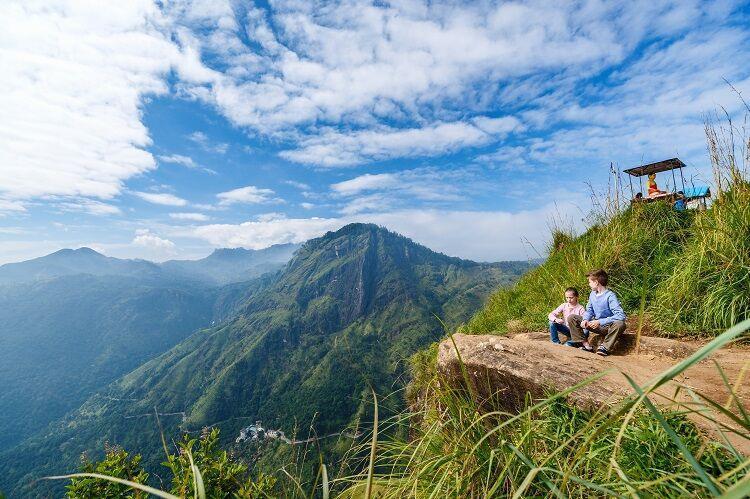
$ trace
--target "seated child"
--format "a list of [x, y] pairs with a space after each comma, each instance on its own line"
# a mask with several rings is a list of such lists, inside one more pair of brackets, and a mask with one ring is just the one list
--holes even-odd
[[604, 335], [604, 340], [596, 353], [602, 356], [607, 356], [614, 345], [619, 335], [625, 331], [626, 327], [625, 321], [626, 317], [623, 309], [614, 292], [607, 288], [608, 276], [604, 270], [596, 270], [587, 274], [589, 286], [592, 290], [583, 316], [571, 315], [568, 319], [568, 326], [571, 333], [571, 340], [565, 344], [569, 346], [579, 347], [588, 351], [592, 350], [585, 341], [584, 329]]
[[548, 315], [549, 320], [550, 338], [553, 343], [560, 344], [559, 333], [563, 333], [570, 338], [570, 329], [566, 326], [569, 316], [573, 314], [581, 316], [585, 313], [584, 309], [578, 302], [579, 293], [575, 287], [568, 287], [565, 291], [565, 301]]

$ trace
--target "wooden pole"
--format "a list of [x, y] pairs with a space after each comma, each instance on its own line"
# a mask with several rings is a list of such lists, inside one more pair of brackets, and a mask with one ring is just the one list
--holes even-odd
[[631, 193], [631, 200], [634, 199], [634, 194], [632, 182], [632, 175], [628, 174], [629, 182]]
[[683, 170], [684, 169], [680, 168], [680, 171], [682, 183], [682, 191], [684, 194], [685, 186], [685, 181], [684, 177]]

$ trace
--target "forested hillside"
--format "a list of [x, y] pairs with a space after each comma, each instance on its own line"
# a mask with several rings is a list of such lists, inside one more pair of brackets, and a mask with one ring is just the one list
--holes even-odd
[[198, 327], [211, 324], [213, 303], [205, 288], [150, 284], [132, 277], [81, 275], [39, 282], [0, 287], [0, 384], [3, 388], [0, 392], [0, 448], [7, 448], [78, 406], [94, 391], [176, 344]]
[[[167, 433], [198, 430], [207, 425], [218, 426], [227, 440], [235, 437], [240, 428], [258, 419], [292, 434], [296, 426], [313, 424], [318, 433], [340, 431], [358, 418], [371, 419], [367, 397], [371, 387], [381, 393], [392, 393], [407, 382], [405, 361], [413, 353], [444, 335], [441, 317], [451, 328], [470, 317], [491, 290], [514, 281], [529, 265], [524, 263], [479, 264], [442, 255], [374, 225], [353, 224], [306, 243], [278, 276], [244, 292], [243, 304], [228, 307], [236, 312], [234, 318], [212, 328], [200, 330], [164, 354], [136, 369], [85, 402], [81, 408], [0, 457], [0, 472], [5, 490], [29, 494], [31, 478], [74, 469], [81, 452], [101, 453], [105, 441], [144, 451], [146, 463], [158, 463], [161, 444], [153, 414], [156, 407]], [[395, 396], [383, 409], [403, 410], [403, 397]], [[233, 292], [242, 293], [236, 285]]]

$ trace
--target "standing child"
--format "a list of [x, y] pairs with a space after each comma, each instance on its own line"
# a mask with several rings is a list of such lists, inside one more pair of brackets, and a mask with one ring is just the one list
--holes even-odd
[[562, 333], [569, 337], [571, 335], [569, 327], [567, 325], [568, 318], [572, 315], [582, 316], [585, 312], [584, 308], [578, 303], [579, 294], [577, 289], [573, 287], [568, 287], [565, 291], [565, 301], [548, 315], [549, 320], [550, 338], [553, 343], [560, 344], [559, 333]]
[[604, 339], [596, 353], [602, 356], [607, 356], [614, 345], [619, 335], [625, 331], [626, 327], [625, 322], [626, 316], [614, 292], [607, 288], [608, 282], [608, 275], [605, 271], [600, 269], [587, 274], [589, 286], [591, 291], [585, 312], [582, 316], [570, 315], [568, 325], [571, 332], [571, 340], [565, 344], [570, 346], [581, 347], [586, 350], [591, 351], [590, 347], [585, 342], [584, 329], [604, 335]]

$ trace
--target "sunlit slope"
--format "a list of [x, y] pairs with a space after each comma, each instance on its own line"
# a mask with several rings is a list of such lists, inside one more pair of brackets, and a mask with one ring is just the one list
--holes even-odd
[[588, 294], [585, 273], [592, 269], [605, 268], [610, 274], [610, 285], [618, 294], [627, 312], [632, 315], [643, 309], [647, 325], [664, 335], [697, 334], [712, 335], [750, 316], [750, 188], [746, 182], [738, 180], [706, 212], [676, 211], [666, 203], [639, 204], [610, 216], [600, 216], [599, 221], [578, 238], [561, 231], [555, 231], [548, 261], [523, 277], [513, 288], [500, 290], [493, 294], [484, 308], [474, 316], [465, 329], [469, 332], [480, 333], [525, 329], [544, 330], [547, 325], [547, 313], [563, 301], [563, 290], [569, 286], [577, 286], [584, 302]]

